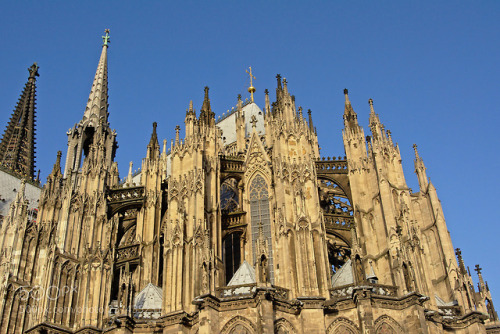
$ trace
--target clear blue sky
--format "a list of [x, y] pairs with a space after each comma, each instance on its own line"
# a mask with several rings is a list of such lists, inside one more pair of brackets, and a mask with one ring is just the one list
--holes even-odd
[[27, 78], [27, 68], [35, 61], [39, 62], [38, 97], [37, 161], [44, 181], [51, 169], [58, 149], [66, 153], [66, 131], [81, 119], [97, 64], [105, 28], [111, 29], [111, 44], [109, 50], [109, 109], [111, 126], [117, 130], [119, 147], [117, 154], [121, 177], [125, 176], [130, 160], [136, 169], [145, 155], [153, 121], [157, 121], [160, 140], [173, 138], [175, 125], [183, 125], [185, 111], [191, 98], [198, 111], [202, 103], [204, 86], [209, 85], [213, 110], [219, 115], [235, 104], [237, 93], [245, 97], [248, 78], [244, 70], [252, 65], [256, 78], [256, 102], [263, 107], [265, 87], [274, 99], [275, 75], [280, 72], [289, 81], [289, 90], [296, 95], [297, 105], [312, 109], [323, 156], [344, 156], [342, 137], [343, 88], [349, 88], [351, 101], [366, 132], [369, 109], [367, 99], [373, 98], [376, 111], [400, 147], [408, 185], [417, 192], [418, 186], [413, 170], [413, 142], [417, 144], [442, 203], [454, 246], [462, 248], [466, 264], [472, 268], [479, 262], [495, 298], [494, 303], [500, 308], [499, 224], [499, 135], [499, 65], [500, 1], [330, 1], [310, 3], [305, 1], [181, 1], [177, 3], [164, 1], [3, 1], [0, 5], [0, 22], [2, 50], [0, 54], [0, 127], [5, 126]]

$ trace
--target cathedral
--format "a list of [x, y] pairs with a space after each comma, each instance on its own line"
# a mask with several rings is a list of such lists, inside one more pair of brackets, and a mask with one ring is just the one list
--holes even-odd
[[[458, 249], [454, 249], [434, 184], [429, 181], [423, 160], [416, 147], [414, 165], [420, 191], [414, 192], [406, 185], [399, 148], [375, 111], [374, 102], [369, 99], [369, 135], [365, 135], [345, 89], [342, 137], [346, 156], [322, 157], [311, 112], [298, 107], [285, 79], [278, 75], [274, 103], [266, 89], [263, 109], [254, 102], [254, 85], [248, 88], [251, 98], [244, 102], [239, 95], [236, 106], [219, 118], [211, 108], [208, 86], [198, 113], [191, 101], [185, 115], [184, 139], [177, 125], [173, 142], [159, 142], [154, 122], [140, 170], [120, 180], [116, 158], [118, 137], [108, 121], [108, 81], [107, 56], [110, 39], [106, 30], [95, 76], [82, 118], [67, 133], [67, 152], [58, 152], [52, 170], [42, 188], [39, 184], [34, 169], [34, 135], [36, 63], [31, 67], [28, 81], [0, 144], [1, 192], [13, 193], [0, 228], [0, 334], [195, 333], [307, 333], [376, 334], [500, 333], [500, 326], [488, 286], [476, 265], [479, 283], [476, 287]], [[6, 186], [8, 176], [20, 184]]]

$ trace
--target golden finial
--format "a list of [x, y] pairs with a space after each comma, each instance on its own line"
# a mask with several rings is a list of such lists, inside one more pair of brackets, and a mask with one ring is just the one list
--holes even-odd
[[252, 72], [252, 68], [250, 66], [248, 71], [247, 69], [246, 72], [247, 73], [248, 73], [250, 77], [250, 88], [249, 86], [248, 91], [251, 95], [251, 101], [254, 102], [254, 95], [253, 95], [256, 90], [254, 86], [253, 88], [253, 79], [257, 79], [253, 76]]

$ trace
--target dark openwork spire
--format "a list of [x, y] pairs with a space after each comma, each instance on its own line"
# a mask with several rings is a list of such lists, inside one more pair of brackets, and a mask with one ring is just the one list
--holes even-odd
[[155, 159], [159, 153], [160, 148], [157, 136], [157, 123], [153, 121], [153, 129], [149, 144], [148, 143], [147, 150], [147, 159]]
[[17, 174], [31, 178], [35, 177], [35, 135], [36, 95], [36, 77], [39, 76], [38, 71], [39, 68], [36, 62], [28, 69], [29, 73], [29, 77], [24, 89], [14, 110], [0, 143], [0, 165]]
[[[215, 114], [212, 110], [211, 108], [209, 96], [209, 88], [207, 85], [204, 89], [204, 99], [200, 112], [200, 121], [203, 123], [207, 124], [211, 124], [211, 119], [215, 120]], [[213, 122], [215, 125], [215, 121]]]

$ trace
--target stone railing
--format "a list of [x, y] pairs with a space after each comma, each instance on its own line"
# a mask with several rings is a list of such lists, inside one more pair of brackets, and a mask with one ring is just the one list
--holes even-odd
[[273, 286], [273, 287], [275, 290], [275, 296], [280, 299], [287, 300], [289, 299], [289, 291], [288, 289], [276, 286]]
[[349, 284], [330, 289], [330, 298], [333, 299], [346, 299], [351, 298], [353, 292], [354, 284]]
[[372, 293], [376, 295], [396, 297], [397, 295], [397, 287], [395, 286], [386, 285], [369, 283], [368, 285], [372, 287]]
[[161, 315], [161, 309], [134, 309], [133, 314], [135, 319], [158, 319]]
[[108, 201], [111, 203], [116, 202], [120, 202], [132, 200], [142, 199], [144, 196], [144, 188], [142, 187], [131, 187], [129, 188], [122, 188], [109, 190], [107, 197]]
[[346, 299], [351, 298], [353, 293], [355, 289], [360, 288], [364, 288], [371, 289], [372, 294], [375, 295], [384, 296], [397, 297], [397, 287], [388, 285], [377, 284], [366, 282], [358, 286], [353, 283], [346, 285], [341, 286], [330, 289], [330, 299]]
[[226, 214], [223, 214], [222, 219], [222, 228], [224, 229], [228, 229], [234, 227], [241, 226], [246, 224], [246, 212], [241, 211], [239, 212], [234, 212]]
[[438, 306], [439, 313], [443, 316], [448, 316], [450, 317], [459, 316], [461, 313], [460, 307], [456, 305], [452, 305], [448, 306]]
[[251, 283], [251, 284], [247, 284], [230, 286], [221, 287], [216, 289], [216, 293], [217, 297], [222, 298], [232, 297], [237, 296], [252, 295], [256, 290], [257, 283]]
[[122, 247], [118, 248], [116, 254], [116, 259], [119, 263], [120, 262], [136, 258], [139, 256], [139, 247], [138, 243], [133, 245], [129, 245]]
[[341, 229], [350, 230], [353, 226], [354, 228], [354, 218], [351, 216], [342, 216], [323, 213], [324, 217], [325, 225], [327, 229]]
[[241, 159], [231, 156], [222, 156], [220, 157], [221, 161], [221, 171], [224, 172], [243, 172], [243, 159]]
[[319, 159], [315, 161], [316, 169], [318, 173], [325, 172], [343, 173], [347, 173], [347, 161], [345, 157], [342, 159], [341, 157], [335, 158], [337, 157], [329, 158], [331, 157], [326, 158], [324, 157], [319, 160]]

